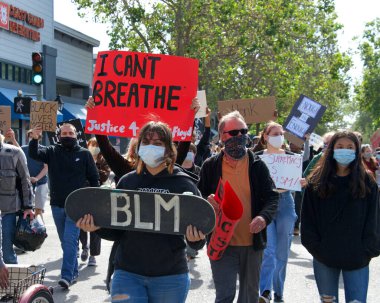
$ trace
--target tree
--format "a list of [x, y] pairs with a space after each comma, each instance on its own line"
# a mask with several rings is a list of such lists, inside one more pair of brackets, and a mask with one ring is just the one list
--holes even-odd
[[215, 109], [217, 100], [236, 99], [275, 95], [277, 99], [277, 107], [280, 114], [279, 123], [283, 122], [301, 92], [329, 107], [322, 121], [336, 125], [342, 115], [341, 104], [348, 100], [348, 81], [347, 72], [351, 63], [348, 56], [338, 51], [336, 33], [341, 27], [336, 21], [336, 17], [333, 0], [227, 0], [157, 0], [148, 2], [137, 0], [72, 0], [78, 4], [79, 11], [83, 14], [89, 9], [93, 11], [96, 19], [111, 24], [111, 28], [108, 33], [111, 37], [110, 49], [126, 48], [133, 51], [143, 51], [191, 57], [199, 59], [199, 87], [206, 90], [209, 104]]
[[366, 135], [371, 135], [376, 129], [380, 127], [380, 17], [366, 24], [366, 25], [359, 48], [362, 61], [364, 66], [363, 69], [362, 81], [355, 88], [356, 97], [354, 98], [359, 109], [358, 118], [355, 125], [366, 131]]

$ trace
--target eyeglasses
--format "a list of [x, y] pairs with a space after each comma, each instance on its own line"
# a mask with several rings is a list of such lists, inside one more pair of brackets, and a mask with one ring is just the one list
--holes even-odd
[[244, 135], [248, 133], [248, 129], [246, 128], [242, 128], [244, 129], [237, 129], [223, 132], [224, 134], [227, 133], [231, 136], [236, 136], [240, 133], [239, 132], [243, 135]]

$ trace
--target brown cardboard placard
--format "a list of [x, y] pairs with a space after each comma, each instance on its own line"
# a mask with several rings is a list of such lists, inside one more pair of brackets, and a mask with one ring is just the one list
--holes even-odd
[[41, 126], [43, 131], [55, 132], [56, 128], [57, 121], [57, 117], [58, 103], [55, 101], [31, 101], [30, 118], [30, 128], [34, 128], [37, 126]]
[[277, 119], [275, 96], [270, 96], [272, 97], [267, 97], [250, 99], [232, 100], [218, 101], [218, 110], [222, 116], [226, 114], [237, 109], [244, 118], [246, 123], [249, 124], [263, 122], [267, 122], [271, 120], [276, 120]]
[[1, 130], [3, 135], [5, 135], [6, 131], [10, 128], [11, 128], [11, 107], [9, 106], [0, 106], [0, 130]]
[[290, 142], [296, 145], [297, 146], [302, 148], [304, 144], [304, 141], [299, 138], [291, 133], [286, 131], [284, 134], [284, 137]]

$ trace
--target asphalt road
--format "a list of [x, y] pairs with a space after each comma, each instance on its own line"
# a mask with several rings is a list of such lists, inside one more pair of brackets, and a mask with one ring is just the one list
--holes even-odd
[[[93, 267], [88, 267], [86, 263], [80, 261], [80, 274], [78, 282], [71, 286], [69, 290], [63, 290], [56, 284], [60, 277], [60, 270], [62, 259], [62, 252], [49, 206], [44, 216], [48, 231], [48, 236], [41, 249], [34, 252], [23, 253], [18, 255], [19, 263], [41, 265], [45, 265], [47, 269], [45, 281], [45, 285], [54, 287], [54, 300], [56, 303], [67, 302], [110, 302], [110, 298], [105, 286], [105, 278], [107, 270], [108, 259], [112, 244], [112, 242], [102, 240], [102, 251], [101, 255], [97, 257], [97, 266]], [[319, 301], [313, 274], [311, 258], [310, 254], [306, 251], [300, 243], [300, 238], [295, 236], [291, 249], [291, 253], [288, 265], [287, 272], [284, 295], [285, 302], [292, 303], [318, 303]], [[196, 259], [189, 262], [191, 277], [191, 288], [187, 300], [190, 303], [214, 302], [214, 288], [208, 259], [205, 250], [202, 250]], [[368, 296], [368, 303], [376, 303], [380, 302], [380, 257], [371, 262], [370, 269], [370, 282]], [[340, 286], [340, 302], [344, 302], [343, 283]]]

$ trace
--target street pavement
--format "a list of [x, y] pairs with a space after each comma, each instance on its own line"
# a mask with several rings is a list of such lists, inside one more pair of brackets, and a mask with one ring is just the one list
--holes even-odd
[[[104, 280], [106, 276], [109, 254], [112, 246], [112, 242], [102, 240], [102, 250], [101, 255], [97, 257], [97, 266], [88, 268], [87, 264], [79, 259], [80, 269], [80, 275], [77, 283], [71, 286], [69, 290], [64, 290], [57, 286], [57, 282], [60, 277], [60, 270], [62, 259], [62, 252], [51, 213], [50, 207], [47, 207], [44, 217], [48, 233], [48, 237], [41, 248], [34, 252], [23, 253], [18, 255], [19, 263], [31, 265], [45, 265], [47, 269], [45, 280], [45, 285], [54, 287], [54, 302], [58, 303], [65, 302], [79, 302], [83, 303], [102, 302], [111, 302], [109, 294], [107, 293]], [[292, 303], [319, 303], [318, 295], [313, 273], [311, 256], [303, 247], [300, 243], [300, 238], [295, 236], [291, 249], [291, 253], [287, 269], [287, 276], [285, 284], [284, 296], [285, 302]], [[191, 277], [191, 285], [188, 297], [186, 302], [193, 303], [203, 303], [214, 302], [214, 287], [209, 263], [205, 249], [199, 252], [197, 259], [189, 261]], [[370, 269], [370, 279], [368, 297], [368, 303], [376, 303], [380, 302], [380, 257], [371, 262]], [[340, 302], [344, 302], [343, 285], [341, 282], [339, 298]], [[161, 253], [157, 250], [157, 254]]]

